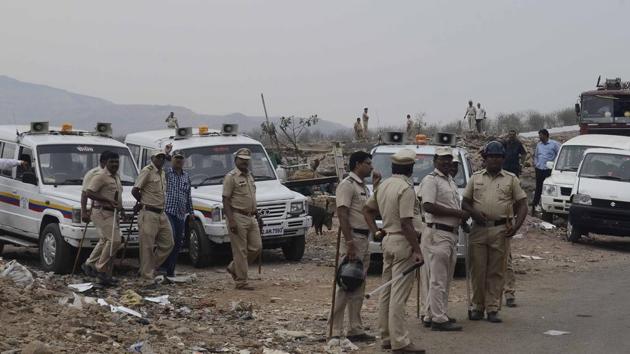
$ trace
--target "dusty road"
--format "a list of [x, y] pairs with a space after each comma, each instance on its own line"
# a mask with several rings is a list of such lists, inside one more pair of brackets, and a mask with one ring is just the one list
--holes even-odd
[[[73, 295], [65, 285], [89, 280], [82, 277], [55, 276], [37, 271], [37, 255], [32, 251], [8, 247], [2, 256], [6, 262], [14, 258], [34, 271], [36, 282], [32, 289], [22, 289], [5, 280], [0, 282], [0, 351], [22, 348], [35, 340], [45, 343], [56, 353], [119, 353], [140, 340], [148, 341], [157, 353], [225, 352], [236, 353], [262, 353], [266, 348], [292, 353], [325, 353], [326, 318], [329, 310], [335, 231], [330, 231], [321, 236], [309, 235], [306, 255], [301, 263], [286, 263], [279, 250], [266, 250], [262, 276], [253, 282], [257, 291], [234, 291], [223, 261], [206, 269], [195, 269], [181, 261], [178, 271], [197, 274], [197, 281], [191, 284], [163, 285], [156, 289], [139, 288], [131, 270], [123, 274], [121, 287], [94, 290], [84, 295], [106, 299], [109, 303], [124, 304], [123, 293], [130, 289], [143, 296], [170, 294], [171, 305], [164, 307], [146, 302], [128, 306], [142, 313], [149, 323], [144, 325], [131, 316], [107, 311], [97, 305], [85, 305], [81, 311], [62, 304], [59, 300]], [[630, 324], [630, 309], [626, 301], [630, 292], [630, 281], [624, 269], [630, 268], [630, 240], [598, 237], [573, 245], [562, 240], [562, 230], [544, 232], [535, 228], [536, 219], [530, 219], [521, 237], [513, 241], [513, 251], [517, 273], [517, 308], [502, 310], [503, 324], [471, 322], [466, 319], [465, 283], [461, 277], [455, 280], [450, 302], [451, 314], [465, 326], [463, 333], [437, 333], [421, 328], [415, 316], [415, 297], [409, 300], [409, 326], [414, 338], [432, 353], [561, 353], [624, 353], [630, 346], [630, 337], [626, 335]], [[376, 334], [377, 300], [364, 302], [364, 323]], [[378, 345], [359, 345], [358, 353], [381, 353]], [[368, 278], [368, 289], [374, 289], [381, 282], [376, 274]], [[550, 336], [543, 334], [547, 329], [572, 332], [563, 336]], [[527, 259], [521, 256], [539, 256], [540, 260]], [[254, 267], [251, 276], [258, 278]]]

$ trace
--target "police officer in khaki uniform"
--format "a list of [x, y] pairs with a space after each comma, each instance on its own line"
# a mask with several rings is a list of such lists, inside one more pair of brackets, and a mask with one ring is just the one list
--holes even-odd
[[226, 175], [223, 184], [223, 205], [229, 228], [233, 260], [228, 266], [227, 270], [236, 283], [235, 288], [243, 290], [254, 290], [248, 283], [248, 263], [257, 259], [262, 251], [262, 244], [260, 226], [257, 220], [256, 193], [256, 187], [254, 179], [249, 169], [252, 154], [249, 149], [243, 148], [237, 151], [235, 155], [235, 168]]
[[[509, 241], [521, 226], [527, 214], [527, 202], [525, 192], [521, 189], [519, 180], [515, 175], [501, 168], [505, 153], [503, 145], [497, 141], [492, 141], [485, 146], [482, 152], [486, 168], [473, 174], [464, 192], [463, 199], [463, 209], [469, 211], [474, 221], [470, 235], [469, 250], [473, 296], [472, 300], [473, 304], [472, 320], [483, 320], [485, 310], [489, 322], [497, 323], [502, 321], [498, 316], [509, 249]], [[514, 213], [513, 208], [516, 213], [516, 221], [513, 220]]]
[[[106, 155], [106, 161], [105, 168], [100, 170], [90, 180], [86, 192], [87, 197], [95, 201], [91, 218], [101, 236], [100, 244], [102, 243], [101, 247], [95, 248], [94, 252], [99, 252], [98, 255], [94, 253], [91, 257], [97, 258], [94, 268], [95, 275], [100, 279], [103, 284], [108, 285], [115, 283], [115, 281], [111, 276], [113, 268], [113, 260], [116, 253], [121, 245], [121, 237], [118, 217], [124, 217], [124, 211], [122, 207], [122, 185], [118, 174], [119, 164], [119, 155], [113, 152]], [[115, 220], [116, 210], [118, 210], [118, 214]]]
[[425, 213], [426, 227], [423, 239], [423, 247], [427, 257], [425, 263], [428, 263], [429, 277], [428, 312], [424, 319], [424, 323], [431, 322], [432, 331], [460, 331], [462, 327], [455, 324], [455, 320], [447, 316], [448, 297], [457, 257], [456, 248], [459, 226], [463, 220], [468, 219], [469, 214], [461, 209], [457, 187], [451, 175], [453, 155], [451, 147], [437, 147], [434, 158], [435, 170], [424, 178], [421, 184], [422, 205]]
[[[349, 260], [361, 260], [366, 275], [369, 266], [370, 256], [368, 249], [369, 243], [368, 239], [369, 229], [362, 212], [370, 193], [364, 182], [365, 178], [371, 175], [372, 169], [371, 155], [363, 151], [357, 151], [350, 155], [349, 162], [350, 174], [338, 186], [335, 193], [337, 210], [341, 230], [345, 239], [344, 256]], [[347, 338], [353, 342], [375, 341], [375, 337], [368, 334], [362, 329], [361, 312], [365, 289], [365, 281], [359, 289], [349, 292], [345, 291], [337, 285], [335, 308], [333, 312], [333, 338], [338, 338], [342, 336], [345, 309], [348, 309], [349, 328], [347, 332]]]
[[140, 277], [149, 280], [153, 280], [155, 271], [168, 257], [174, 245], [171, 227], [164, 211], [165, 203], [166, 180], [163, 168], [166, 154], [162, 151], [157, 151], [151, 157], [152, 162], [141, 170], [132, 190], [132, 194], [138, 202], [137, 208], [140, 208], [138, 217], [140, 252]]
[[[110, 152], [108, 151], [103, 151], [99, 157], [99, 166], [96, 167], [88, 171], [83, 177], [81, 199], [81, 217], [83, 222], [88, 223], [91, 221], [91, 209], [88, 209], [87, 204], [88, 200], [87, 193], [87, 187], [94, 176], [99, 172], [104, 169]], [[102, 235], [98, 235], [101, 236], [97, 244], [86, 261], [81, 266], [81, 268], [86, 275], [91, 276], [96, 276], [96, 272], [94, 266], [100, 256], [105, 240]]]
[[[415, 162], [416, 154], [412, 149], [402, 149], [392, 156], [392, 176], [380, 183], [364, 208], [364, 215], [371, 232], [376, 234], [377, 230], [375, 219], [379, 212], [383, 220], [383, 228], [387, 235], [382, 240], [383, 258], [383, 267], [382, 279], [385, 283], [400, 274], [415, 263], [419, 263], [423, 261], [418, 239], [420, 235], [414, 228], [414, 219], [420, 219], [418, 202], [414, 190], [414, 185], [411, 179]], [[381, 334], [383, 349], [392, 349], [393, 353], [424, 353], [425, 351], [413, 344], [405, 327], [405, 306], [415, 280], [413, 276], [409, 275], [394, 282], [382, 291], [379, 301], [379, 326]]]

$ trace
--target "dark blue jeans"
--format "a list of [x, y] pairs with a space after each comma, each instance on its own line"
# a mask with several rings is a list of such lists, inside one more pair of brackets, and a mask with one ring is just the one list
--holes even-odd
[[177, 262], [177, 258], [183, 243], [184, 238], [185, 224], [186, 219], [180, 219], [173, 215], [166, 213], [172, 228], [172, 232], [173, 236], [174, 244], [173, 248], [169, 256], [161, 267], [166, 271], [168, 276], [174, 276], [175, 267]]

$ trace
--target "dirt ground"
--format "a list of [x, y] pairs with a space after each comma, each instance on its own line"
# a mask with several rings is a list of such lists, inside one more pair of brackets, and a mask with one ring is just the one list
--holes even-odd
[[[91, 280], [82, 276], [59, 276], [39, 271], [36, 251], [6, 247], [0, 265], [14, 259], [28, 267], [36, 279], [30, 288], [22, 288], [5, 279], [0, 279], [0, 352], [19, 349], [40, 340], [54, 353], [104, 353], [123, 352], [139, 341], [147, 342], [155, 353], [225, 352], [230, 353], [274, 353], [274, 349], [290, 353], [327, 353], [325, 338], [331, 293], [334, 251], [336, 233], [334, 229], [319, 236], [309, 232], [305, 257], [302, 261], [293, 263], [284, 261], [280, 250], [265, 250], [262, 274], [258, 275], [255, 266], [250, 271], [256, 291], [236, 291], [225, 269], [226, 260], [205, 269], [191, 268], [183, 258], [178, 267], [179, 272], [196, 275], [196, 282], [184, 284], [166, 284], [153, 288], [140, 287], [134, 274], [135, 258], [124, 269], [120, 287], [88, 290], [80, 295], [104, 299], [110, 304], [124, 305], [123, 293], [130, 289], [142, 296], [169, 295], [170, 305], [161, 305], [145, 301], [128, 307], [141, 313], [144, 319], [118, 312], [113, 314], [108, 308], [93, 304], [83, 304], [81, 309], [73, 308], [73, 294], [66, 284], [79, 283]], [[594, 237], [575, 245], [564, 241], [564, 228], [544, 232], [537, 227], [538, 219], [529, 217], [519, 236], [512, 243], [518, 290], [520, 284], [535, 283], [538, 279], [559, 277], [568, 272], [582, 272], [594, 267], [628, 261], [629, 244], [618, 238]], [[452, 308], [466, 308], [465, 281], [459, 277], [455, 280], [450, 300]], [[364, 324], [376, 335], [377, 300], [365, 300], [363, 313]], [[408, 303], [408, 314], [412, 331], [420, 331], [415, 315], [415, 288]], [[381, 352], [377, 344], [364, 345], [358, 344], [360, 354]], [[367, 289], [378, 287], [380, 279], [378, 275], [369, 275]], [[522, 255], [543, 258], [538, 260], [523, 258]]]

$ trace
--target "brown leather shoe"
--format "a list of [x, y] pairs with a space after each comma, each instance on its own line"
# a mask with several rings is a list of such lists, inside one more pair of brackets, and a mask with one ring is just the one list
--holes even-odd
[[393, 354], [425, 354], [427, 350], [417, 347], [415, 344], [411, 343], [405, 347], [398, 349], [392, 351]]
[[384, 340], [386, 341], [382, 341], [381, 346], [382, 349], [386, 350], [390, 350], [391, 348], [391, 342], [388, 340]]

